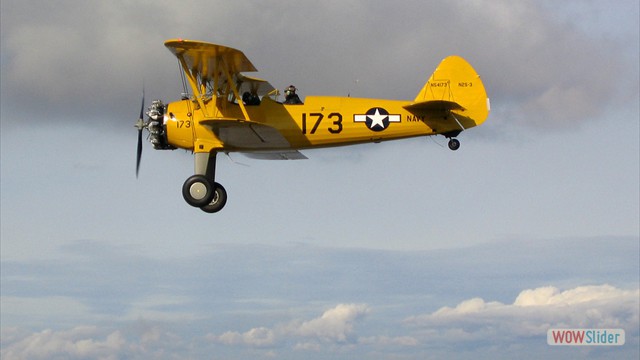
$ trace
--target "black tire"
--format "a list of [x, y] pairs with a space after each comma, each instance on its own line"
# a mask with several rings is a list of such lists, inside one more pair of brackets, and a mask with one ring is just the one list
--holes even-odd
[[460, 147], [460, 141], [456, 139], [453, 138], [449, 140], [448, 146], [451, 150], [455, 151], [459, 149]]
[[214, 195], [210, 203], [204, 206], [200, 207], [202, 211], [209, 213], [215, 213], [221, 210], [225, 205], [227, 201], [227, 193], [224, 187], [218, 183], [214, 183]]
[[210, 203], [214, 196], [214, 188], [209, 180], [204, 175], [193, 175], [186, 180], [182, 188], [182, 193], [185, 200], [189, 205], [196, 207], [201, 207]]

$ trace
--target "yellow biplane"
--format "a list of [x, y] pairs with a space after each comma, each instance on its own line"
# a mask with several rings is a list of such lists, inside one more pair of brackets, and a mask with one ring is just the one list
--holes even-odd
[[266, 81], [244, 74], [258, 71], [241, 51], [229, 47], [198, 41], [175, 39], [165, 41], [165, 46], [176, 56], [182, 69], [183, 86], [191, 88], [191, 93], [184, 93], [181, 100], [166, 104], [159, 100], [153, 101], [147, 112], [147, 120], [143, 119], [144, 95], [138, 123], [138, 144], [136, 176], [139, 170], [142, 148], [142, 130], [147, 128], [153, 148], [162, 150], [182, 148], [194, 152], [195, 174], [185, 181], [182, 191], [186, 203], [212, 214], [222, 209], [227, 202], [227, 193], [223, 186], [215, 182], [216, 155], [220, 153], [241, 152], [252, 158], [283, 160], [307, 159], [299, 150], [366, 143], [423, 136], [442, 135], [450, 139], [448, 144], [450, 149], [457, 150], [461, 144], [455, 137], [465, 130], [483, 123], [487, 117], [490, 109], [489, 100], [479, 75], [463, 58], [456, 56], [445, 57], [413, 100], [405, 101], [323, 96], [307, 96], [304, 102], [299, 101], [293, 87], [287, 89], [287, 99], [278, 102], [279, 92]]

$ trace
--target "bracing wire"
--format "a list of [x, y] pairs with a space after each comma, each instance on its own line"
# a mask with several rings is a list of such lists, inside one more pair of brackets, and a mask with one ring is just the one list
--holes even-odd
[[[185, 98], [190, 98], [186, 76], [180, 62], [180, 60], [178, 60], [178, 67], [180, 75], [183, 88], [183, 94], [186, 96], [182, 96], [182, 98], [187, 97]], [[189, 113], [192, 113], [191, 105], [191, 101], [187, 102], [188, 110]]]
[[184, 75], [184, 71], [179, 60], [178, 60], [177, 64], [181, 78], [182, 85], [183, 87], [183, 91], [184, 93], [188, 93], [187, 83], [185, 73]]

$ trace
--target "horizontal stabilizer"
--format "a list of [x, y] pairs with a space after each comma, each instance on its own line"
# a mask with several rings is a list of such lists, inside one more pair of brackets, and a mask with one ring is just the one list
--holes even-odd
[[466, 110], [461, 105], [455, 102], [443, 100], [432, 100], [428, 101], [425, 101], [414, 103], [404, 106], [405, 109], [412, 112], [439, 111], [458, 110]]

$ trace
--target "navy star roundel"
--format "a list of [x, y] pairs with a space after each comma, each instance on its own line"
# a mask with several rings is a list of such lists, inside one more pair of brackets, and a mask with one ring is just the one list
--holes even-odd
[[390, 115], [386, 109], [378, 107], [367, 110], [366, 114], [360, 115], [354, 115], [354, 122], [364, 122], [370, 130], [378, 132], [387, 129], [391, 122], [400, 122], [400, 115]]

